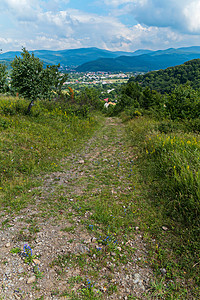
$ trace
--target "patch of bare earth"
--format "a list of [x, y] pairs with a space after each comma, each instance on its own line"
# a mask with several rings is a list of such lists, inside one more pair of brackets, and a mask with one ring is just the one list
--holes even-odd
[[[91, 230], [90, 222], [94, 225], [93, 210], [86, 207], [83, 212], [77, 199], [94, 202], [96, 198], [102, 196], [105, 191], [110, 191], [113, 201], [120, 202], [120, 197], [133, 195], [133, 184], [129, 174], [129, 159], [135, 156], [127, 146], [124, 137], [124, 128], [118, 119], [107, 118], [106, 122], [85, 145], [79, 153], [75, 153], [62, 161], [62, 169], [41, 178], [41, 187], [30, 191], [33, 195], [33, 203], [18, 213], [8, 215], [4, 210], [0, 218], [2, 229], [0, 233], [0, 299], [72, 299], [73, 291], [81, 300], [86, 289], [94, 299], [147, 299], [149, 285], [153, 275], [146, 261], [148, 255], [142, 233], [139, 228], [132, 225], [132, 234], [125, 238], [119, 234], [113, 241], [113, 248], [99, 240], [97, 232], [102, 232], [102, 225], [96, 221], [96, 230]], [[29, 245], [33, 252], [28, 263], [25, 256], [24, 245]], [[108, 174], [108, 178], [103, 174]]]

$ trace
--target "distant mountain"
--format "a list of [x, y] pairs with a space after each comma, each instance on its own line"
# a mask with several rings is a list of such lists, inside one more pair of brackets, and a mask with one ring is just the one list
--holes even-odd
[[134, 56], [136, 56], [140, 55], [153, 53], [155, 51], [143, 49], [138, 49], [140, 50], [137, 50], [134, 52], [133, 53]]
[[[134, 55], [134, 53], [132, 52], [121, 52], [123, 51], [115, 52], [96, 48], [92, 47], [94, 48], [84, 48], [64, 50], [56, 51], [44, 50], [40, 50], [30, 51], [31, 53], [33, 52], [35, 56], [41, 59], [44, 63], [45, 64], [56, 64], [60, 63], [63, 67], [67, 66], [72, 67], [78, 66], [82, 64], [96, 59], [103, 58], [115, 58], [122, 55], [128, 55], [126, 56]], [[15, 57], [16, 56], [20, 56], [21, 51], [12, 51], [0, 54], [0, 62], [11, 62]]]
[[164, 50], [153, 51], [149, 51], [149, 53], [136, 55], [143, 52], [137, 52], [131, 56], [122, 56], [114, 58], [105, 58], [99, 59], [85, 63], [75, 69], [79, 72], [94, 71], [109, 71], [113, 72], [117, 71], [130, 72], [146, 72], [156, 70], [163, 69], [181, 64], [187, 61], [200, 58], [200, 47], [194, 46], [196, 47], [187, 47], [176, 49], [172, 48]]
[[[109, 71], [113, 72], [117, 71], [130, 72], [145, 72], [162, 69], [181, 64], [189, 60], [200, 58], [200, 47], [196, 46], [194, 47], [187, 47], [176, 49], [172, 48], [164, 50], [152, 51], [150, 50], [140, 49], [134, 52], [110, 51], [93, 47], [91, 48], [82, 48], [56, 51], [44, 50], [29, 51], [34, 53], [36, 57], [40, 58], [44, 63], [45, 65], [50, 64], [60, 64], [63, 68], [67, 67], [74, 68], [79, 72], [92, 71]], [[0, 61], [9, 65], [12, 60], [17, 56], [20, 56], [21, 51], [12, 51], [0, 54]]]

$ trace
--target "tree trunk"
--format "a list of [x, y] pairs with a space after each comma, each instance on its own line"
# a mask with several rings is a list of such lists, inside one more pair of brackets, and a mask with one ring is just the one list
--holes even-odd
[[31, 109], [34, 103], [34, 99], [33, 101], [32, 99], [28, 107], [26, 114], [30, 114]]

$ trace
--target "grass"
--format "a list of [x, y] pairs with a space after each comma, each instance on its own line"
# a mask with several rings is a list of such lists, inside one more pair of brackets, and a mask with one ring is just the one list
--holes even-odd
[[[150, 262], [154, 270], [157, 275], [157, 279], [152, 286], [151, 292], [156, 298], [173, 299], [197, 299], [199, 292], [199, 256], [200, 252], [199, 235], [200, 189], [200, 175], [199, 171], [200, 167], [200, 138], [198, 134], [186, 133], [174, 130], [170, 134], [158, 132], [159, 122], [142, 116], [131, 121], [127, 125], [127, 131], [130, 137], [131, 143], [138, 153], [138, 170], [140, 170], [140, 178], [143, 189], [142, 195], [147, 199], [141, 202], [143, 217], [141, 220], [146, 239], [149, 243], [151, 257]], [[166, 272], [164, 278], [160, 272], [164, 269]], [[155, 237], [155, 243], [150, 239]]]
[[[90, 238], [94, 238], [93, 247], [86, 245], [91, 250], [77, 253], [69, 252], [61, 254], [50, 262], [50, 267], [56, 268], [59, 282], [67, 277], [66, 289], [61, 291], [56, 289], [51, 293], [71, 299], [103, 299], [112, 295], [119, 297], [122, 287], [114, 280], [116, 273], [127, 269], [123, 276], [132, 272], [136, 263], [140, 269], [150, 265], [154, 269], [155, 279], [150, 284], [149, 295], [144, 295], [144, 299], [198, 299], [199, 262], [198, 258], [199, 244], [197, 237], [199, 200], [199, 136], [175, 131], [169, 135], [158, 130], [159, 122], [146, 117], [136, 118], [126, 124], [127, 136], [121, 123], [116, 120], [107, 127], [105, 118], [100, 120], [101, 124], [89, 148], [84, 148], [84, 164], [77, 163], [82, 151], [72, 162], [64, 160], [71, 152], [80, 150], [83, 143], [97, 127], [94, 117], [83, 119], [65, 112], [58, 106], [45, 106], [41, 103], [37, 103], [30, 116], [25, 115], [26, 104], [25, 100], [2, 98], [0, 104], [0, 127], [2, 139], [0, 143], [0, 154], [2, 162], [1, 171], [0, 197], [3, 207], [15, 211], [30, 203], [34, 204], [34, 197], [42, 192], [34, 187], [42, 187], [41, 177], [46, 173], [74, 170], [75, 176], [71, 176], [66, 186], [56, 185], [57, 177], [55, 179], [54, 191], [48, 193], [48, 197], [41, 200], [37, 207], [41, 214], [25, 220], [29, 225], [28, 235], [24, 235], [22, 229], [17, 236], [18, 240], [32, 241], [40, 228], [37, 223], [40, 217], [46, 219], [53, 217], [55, 222], [61, 218], [69, 223], [60, 230], [68, 236], [68, 243], [75, 245], [74, 233], [80, 228], [87, 232]], [[141, 247], [134, 242], [140, 233], [148, 246], [149, 256], [143, 260], [142, 253], [139, 261], [133, 261], [136, 252]], [[9, 226], [10, 219], [8, 217], [1, 226], [5, 228]], [[137, 299], [134, 295], [129, 294], [127, 299]], [[87, 243], [81, 239], [81, 244]], [[38, 273], [38, 279], [43, 275]], [[80, 221], [77, 226], [77, 217]], [[102, 272], [105, 267], [106, 273]], [[13, 253], [18, 250], [14, 248]]]
[[0, 98], [0, 130], [1, 134], [0, 147], [0, 157], [1, 161], [0, 170], [0, 201], [2, 205], [21, 209], [25, 204], [31, 198], [32, 194], [23, 193], [33, 187], [33, 179], [40, 174], [51, 171], [57, 171], [61, 170], [60, 160], [70, 154], [75, 148], [80, 147], [81, 141], [88, 137], [94, 129], [96, 125], [95, 118], [90, 118], [81, 119], [74, 115], [67, 114], [58, 104], [54, 103], [45, 106], [42, 102], [36, 102], [29, 116], [25, 115], [28, 102], [23, 99], [3, 97]]

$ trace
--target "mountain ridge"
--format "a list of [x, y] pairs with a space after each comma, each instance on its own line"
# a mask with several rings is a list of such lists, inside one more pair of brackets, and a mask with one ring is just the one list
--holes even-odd
[[[139, 49], [133, 52], [115, 51], [111, 51], [94, 47], [59, 50], [35, 50], [30, 52], [43, 61], [45, 65], [50, 64], [60, 64], [63, 69], [69, 68], [70, 69], [74, 69], [78, 72], [97, 71], [105, 71], [116, 72], [120, 71], [125, 72], [145, 72], [157, 70], [178, 65], [190, 60], [200, 58], [200, 46], [190, 46], [192, 47], [170, 48], [156, 51], [145, 49]], [[0, 54], [0, 63], [4, 63], [8, 65], [16, 56], [20, 56], [21, 51], [8, 51]]]
[[[84, 63], [100, 58], [105, 58], [103, 57], [111, 58], [115, 58], [122, 55], [126, 55], [128, 56], [133, 54], [134, 52], [115, 51], [111, 51], [94, 47], [89, 47], [91, 48], [83, 48], [71, 49], [59, 50], [53, 51], [55, 50], [38, 50], [28, 51], [31, 53], [35, 53], [33, 54], [44, 62], [44, 64], [59, 64], [63, 67], [67, 66], [72, 67], [76, 67]], [[16, 56], [20, 56], [21, 51], [10, 51], [0, 54], [0, 62], [4, 61], [8, 63], [12, 61], [15, 57]]]
[[151, 51], [146, 54], [127, 56], [122, 56], [115, 58], [107, 59], [109, 58], [103, 59], [99, 59], [84, 64], [80, 66], [75, 69], [79, 72], [94, 71], [111, 71], [115, 72], [119, 71], [128, 72], [147, 72], [166, 68], [171, 67], [185, 63], [187, 61], [200, 58], [200, 46], [195, 46], [193, 47], [184, 47], [176, 49], [174, 48], [170, 48], [165, 50]]

